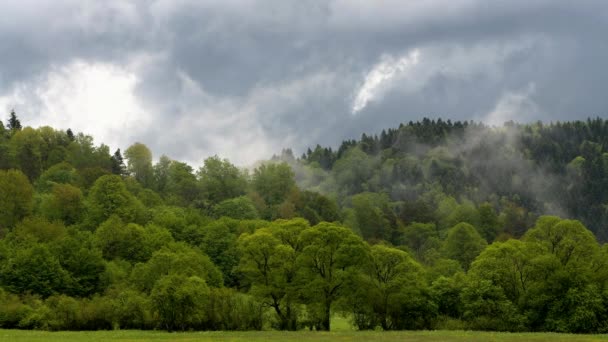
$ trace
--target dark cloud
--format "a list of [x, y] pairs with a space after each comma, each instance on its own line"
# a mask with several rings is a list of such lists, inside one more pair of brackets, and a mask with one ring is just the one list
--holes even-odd
[[[483, 119], [497, 124], [502, 120], [565, 120], [605, 114], [608, 102], [602, 87], [608, 77], [608, 45], [604, 37], [608, 27], [608, 4], [602, 1], [514, 1], [504, 2], [435, 0], [422, 2], [386, 1], [381, 4], [363, 0], [305, 1], [204, 1], [174, 0], [106, 1], [100, 2], [69, 0], [47, 2], [30, 0], [0, 4], [4, 19], [0, 23], [0, 105], [20, 107], [31, 122], [78, 126], [78, 120], [70, 121], [71, 109], [72, 92], [84, 77], [70, 73], [100, 66], [115, 73], [85, 77], [113, 82], [128, 82], [133, 95], [124, 99], [129, 105], [130, 123], [95, 132], [99, 139], [124, 148], [135, 140], [145, 142], [157, 153], [197, 163], [210, 154], [219, 153], [240, 163], [249, 163], [258, 158], [265, 158], [284, 147], [294, 147], [298, 152], [315, 143], [335, 145], [342, 140], [426, 116], [460, 119]], [[55, 122], [54, 107], [68, 112]], [[122, 126], [128, 133], [116, 134]], [[60, 85], [67, 89], [50, 91]], [[118, 102], [111, 110], [121, 110]]]

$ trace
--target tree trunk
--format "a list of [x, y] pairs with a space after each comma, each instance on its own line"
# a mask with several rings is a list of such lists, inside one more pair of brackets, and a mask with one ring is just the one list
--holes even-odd
[[330, 314], [331, 302], [330, 300], [326, 300], [324, 304], [324, 313], [322, 319], [321, 326], [321, 330], [328, 331], [330, 331]]

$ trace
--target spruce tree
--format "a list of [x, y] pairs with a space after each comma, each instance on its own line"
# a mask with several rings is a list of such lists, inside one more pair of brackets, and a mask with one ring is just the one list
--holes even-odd
[[112, 173], [117, 175], [121, 175], [121, 176], [126, 174], [126, 168], [120, 149], [117, 149], [114, 154], [111, 158], [112, 164]]
[[75, 137], [72, 130], [69, 127], [66, 132], [67, 136], [70, 141], [74, 141], [75, 139]]
[[14, 110], [12, 110], [10, 116], [8, 123], [7, 128], [12, 131], [15, 130], [21, 130], [22, 127], [20, 122], [18, 119]]

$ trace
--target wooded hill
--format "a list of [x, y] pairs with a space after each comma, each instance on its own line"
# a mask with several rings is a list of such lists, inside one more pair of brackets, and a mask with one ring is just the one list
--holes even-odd
[[330, 316], [344, 313], [358, 329], [463, 329], [592, 332], [608, 332], [608, 247], [597, 242], [607, 240], [608, 168], [608, 122], [601, 119], [562, 123], [509, 124], [496, 128], [473, 122], [456, 122], [426, 119], [342, 143], [337, 150], [316, 146], [297, 159], [289, 149], [248, 172], [219, 157], [207, 158], [199, 169], [162, 155], [155, 164], [151, 151], [141, 142], [111, 153], [106, 144], [95, 145], [91, 136], [45, 127], [23, 127], [13, 112], [6, 126], [0, 124], [0, 328], [47, 329], [165, 329], [169, 330], [330, 329]]

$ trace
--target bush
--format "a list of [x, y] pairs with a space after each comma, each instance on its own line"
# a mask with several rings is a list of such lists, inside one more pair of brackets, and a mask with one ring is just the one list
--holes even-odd
[[33, 310], [31, 307], [21, 302], [20, 298], [16, 295], [10, 294], [6, 292], [0, 287], [0, 328], [10, 329], [19, 327], [19, 323], [29, 315], [30, 315]]
[[263, 306], [252, 297], [248, 295], [237, 292], [235, 290], [224, 288], [212, 288], [209, 300], [209, 304], [207, 312], [207, 319], [204, 328], [212, 330], [261, 330], [264, 324], [264, 313]]

